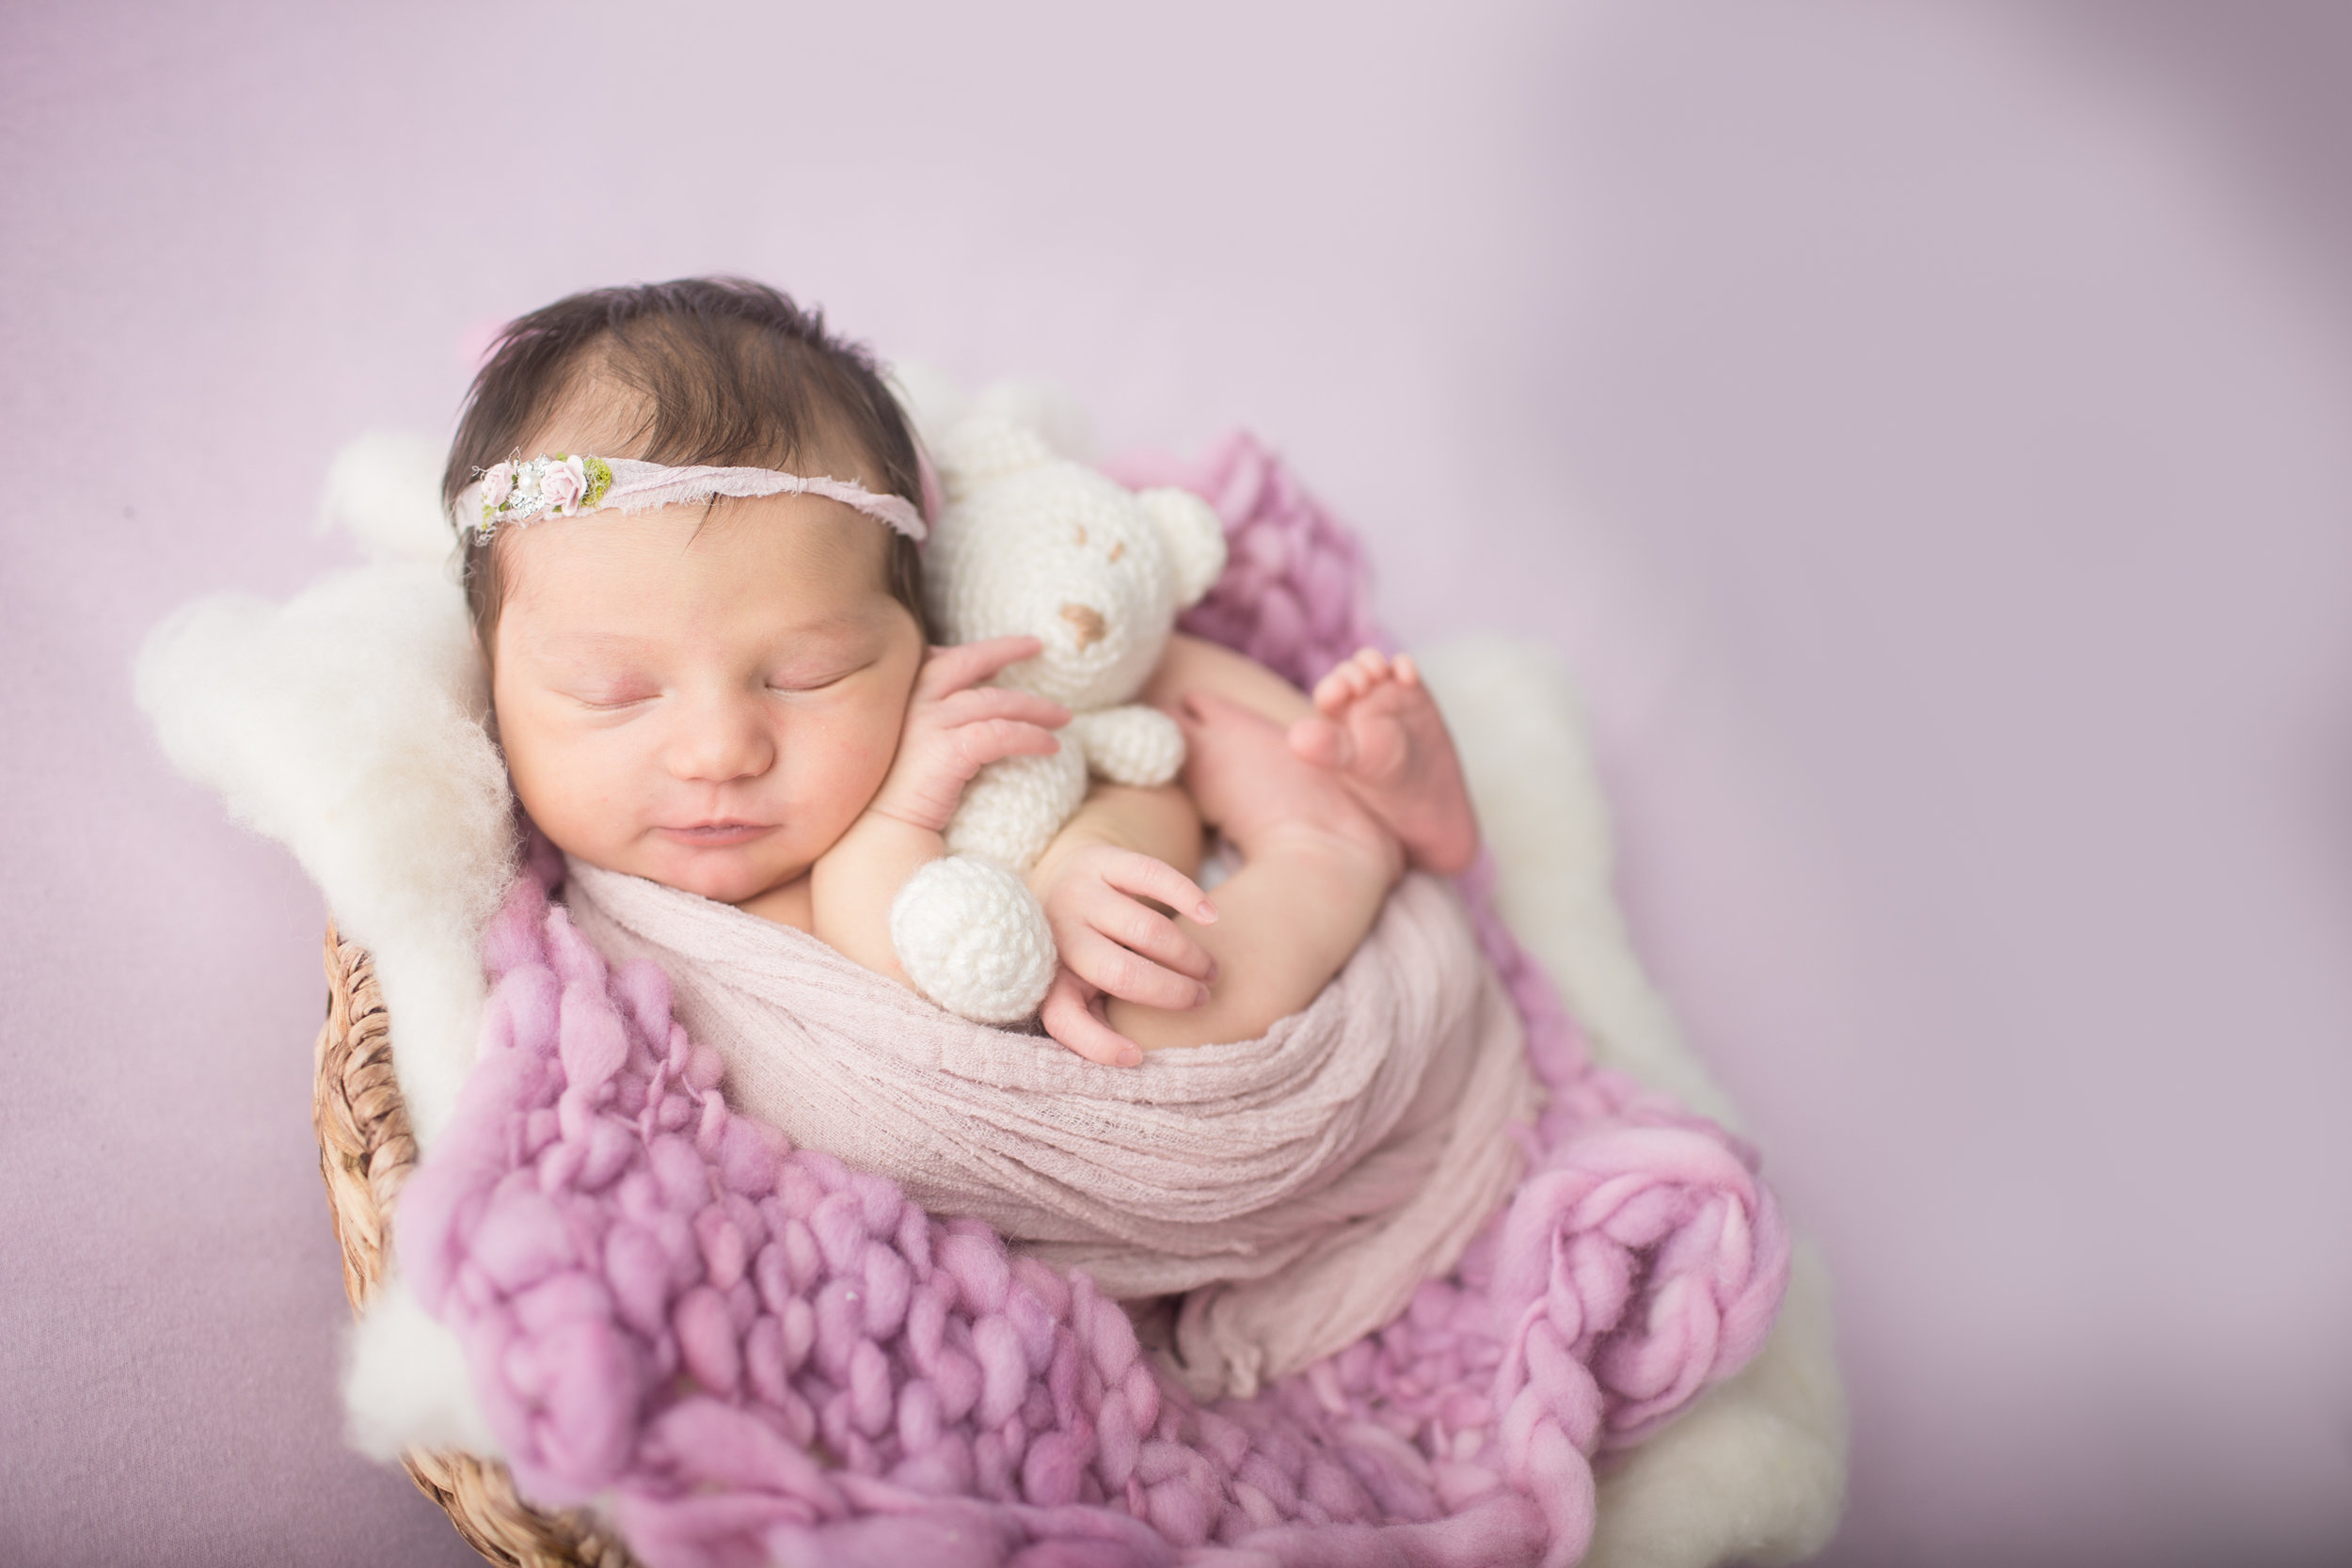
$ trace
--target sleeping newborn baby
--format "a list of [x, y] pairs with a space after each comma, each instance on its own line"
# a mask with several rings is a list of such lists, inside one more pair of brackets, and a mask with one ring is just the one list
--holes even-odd
[[[727, 1099], [796, 1142], [897, 1182], [930, 1212], [983, 1221], [1034, 1258], [1089, 1273], [1112, 1299], [1183, 1298], [1168, 1332], [1172, 1358], [1199, 1394], [1244, 1393], [1392, 1321], [1422, 1280], [1449, 1267], [1518, 1178], [1520, 1145], [1506, 1132], [1534, 1103], [1518, 1019], [1446, 882], [1477, 853], [1477, 832], [1446, 728], [1409, 660], [1359, 654], [1307, 694], [1222, 647], [1177, 637], [1143, 696], [1183, 725], [1190, 752], [1179, 787], [1097, 787], [1030, 872], [1064, 965], [1041, 1016], [1054, 1041], [971, 1023], [931, 1006], [906, 985], [888, 929], [892, 900], [916, 869], [944, 852], [942, 832], [974, 774], [993, 760], [1053, 750], [1067, 710], [989, 679], [1041, 648], [1030, 638], [928, 648], [920, 594], [921, 475], [911, 432], [869, 360], [770, 289], [692, 280], [574, 296], [514, 323], [478, 378], [445, 474], [505, 761], [523, 808], [565, 857], [568, 916], [611, 961], [659, 964], [685, 1028], [723, 1060]], [[1211, 899], [1195, 880], [1205, 820], [1245, 858]]]
[[[1041, 697], [983, 683], [1040, 647], [1023, 637], [927, 650], [919, 605], [920, 483], [912, 435], [869, 361], [770, 290], [693, 282], [575, 296], [515, 323], [482, 372], [454, 442], [445, 486], [467, 534], [469, 600], [491, 671], [497, 728], [518, 799], [543, 833], [576, 861], [691, 892], [812, 934], [863, 966], [904, 983], [887, 923], [893, 899], [914, 869], [944, 853], [941, 832], [977, 770], [1004, 756], [1052, 751], [1069, 712]], [[1134, 1066], [1147, 1049], [1252, 1038], [1311, 1001], [1356, 949], [1406, 867], [1454, 873], [1475, 855], [1476, 830], [1448, 736], [1410, 661], [1366, 651], [1331, 673], [1310, 700], [1266, 670], [1212, 644], [1178, 637], [1146, 696], [1177, 717], [1190, 746], [1184, 789], [1098, 788], [1032, 874], [1064, 965], [1041, 1021], [1057, 1040], [1094, 1061]], [[1245, 859], [1213, 902], [1195, 882], [1203, 821], [1220, 830]]]

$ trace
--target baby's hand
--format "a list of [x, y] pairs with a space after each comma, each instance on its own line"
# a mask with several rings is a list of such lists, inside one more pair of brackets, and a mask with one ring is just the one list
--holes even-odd
[[1194, 881], [1157, 858], [1097, 843], [1073, 849], [1057, 868], [1041, 899], [1063, 965], [1041, 1008], [1041, 1021], [1053, 1037], [1080, 1055], [1104, 1065], [1135, 1066], [1142, 1059], [1138, 1046], [1110, 1027], [1099, 1009], [1105, 996], [1166, 1010], [1186, 1010], [1206, 1003], [1218, 971], [1214, 958], [1171, 920], [1141, 901], [1152, 898], [1204, 925], [1216, 921], [1216, 910]]
[[1052, 731], [1070, 721], [1071, 712], [1059, 704], [1027, 692], [979, 685], [1006, 667], [1040, 653], [1043, 644], [1032, 637], [1006, 637], [968, 644], [930, 649], [917, 675], [893, 766], [867, 810], [935, 833], [945, 830], [971, 779], [986, 765], [1012, 755], [1054, 753], [1060, 744]]

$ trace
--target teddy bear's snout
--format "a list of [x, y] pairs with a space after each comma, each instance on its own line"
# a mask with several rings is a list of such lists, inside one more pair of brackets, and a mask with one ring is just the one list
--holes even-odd
[[1103, 639], [1106, 631], [1104, 617], [1100, 611], [1083, 603], [1066, 602], [1059, 607], [1059, 618], [1073, 628], [1078, 651], [1083, 651]]

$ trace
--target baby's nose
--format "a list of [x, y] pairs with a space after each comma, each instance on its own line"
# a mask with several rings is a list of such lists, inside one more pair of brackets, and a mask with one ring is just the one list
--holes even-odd
[[1099, 610], [1082, 603], [1065, 602], [1059, 609], [1059, 618], [1073, 627], [1078, 648], [1082, 651], [1105, 636], [1106, 627], [1104, 618]]
[[749, 705], [718, 704], [693, 714], [673, 736], [668, 760], [671, 772], [680, 779], [720, 784], [762, 773], [775, 761], [775, 748], [770, 735]]

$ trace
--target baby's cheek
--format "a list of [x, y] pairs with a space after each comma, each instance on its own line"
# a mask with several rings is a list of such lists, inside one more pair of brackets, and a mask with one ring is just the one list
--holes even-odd
[[848, 818], [853, 818], [882, 789], [901, 740], [908, 704], [883, 700], [862, 705], [858, 711], [835, 730], [825, 787], [831, 800]]
[[502, 736], [510, 776], [518, 800], [537, 827], [561, 849], [601, 863], [615, 821], [611, 760], [595, 754], [596, 750], [527, 724], [511, 727]]

